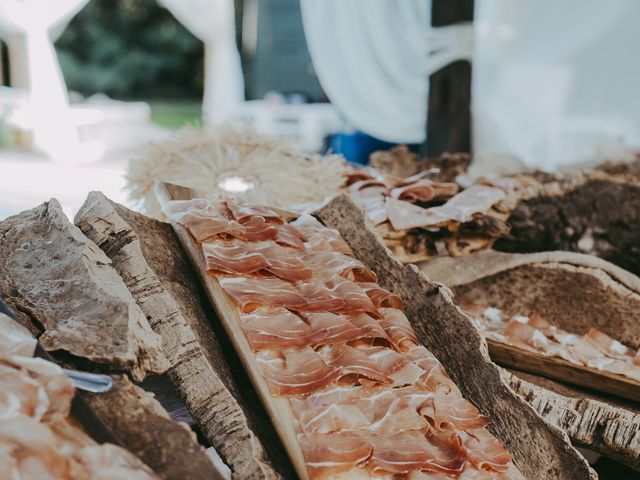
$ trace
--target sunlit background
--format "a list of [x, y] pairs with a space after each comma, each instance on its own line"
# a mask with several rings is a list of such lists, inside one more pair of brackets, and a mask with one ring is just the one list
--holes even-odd
[[[117, 201], [128, 203], [123, 177], [128, 160], [145, 144], [162, 139], [183, 126], [228, 121], [251, 124], [260, 131], [294, 139], [304, 152], [338, 151], [357, 163], [369, 150], [401, 143], [419, 145], [425, 141], [429, 76], [451, 62], [472, 61], [472, 146], [477, 170], [530, 167], [548, 169], [587, 164], [605, 156], [620, 155], [640, 143], [640, 96], [634, 94], [640, 79], [640, 65], [634, 50], [640, 39], [640, 3], [632, 0], [539, 2], [531, 0], [476, 0], [472, 22], [432, 29], [430, 2], [413, 0], [398, 3], [386, 0], [234, 0], [0, 0], [0, 218], [56, 196], [71, 216], [91, 189], [101, 190]], [[229, 179], [231, 189], [247, 188], [242, 179]], [[442, 151], [420, 150], [431, 155]]]

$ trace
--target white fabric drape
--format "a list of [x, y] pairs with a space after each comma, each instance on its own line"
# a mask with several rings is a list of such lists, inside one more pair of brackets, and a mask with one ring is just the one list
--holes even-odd
[[235, 39], [235, 21], [233, 0], [159, 0], [182, 24], [205, 44], [205, 63], [203, 113], [208, 120], [217, 121], [225, 119], [244, 98], [244, 84], [240, 58]]
[[428, 85], [428, 75], [456, 60], [470, 58], [473, 38], [470, 26], [460, 25], [438, 28], [430, 28], [430, 0], [301, 0], [304, 29], [313, 64], [323, 89], [332, 102], [352, 126], [382, 140], [401, 143], [418, 143], [424, 141], [426, 129]]
[[424, 39], [429, 23], [429, 0], [301, 0], [301, 7], [305, 34], [315, 70], [323, 89], [332, 102], [352, 126], [382, 140], [412, 143], [424, 140], [425, 130], [428, 83], [424, 72], [427, 49]]
[[0, 37], [6, 41], [10, 49], [12, 81], [16, 87], [24, 89], [29, 99], [30, 117], [34, 134], [34, 141], [37, 146], [59, 160], [63, 161], [70, 160], [69, 150], [78, 146], [79, 140], [71, 119], [66, 88], [49, 33], [50, 29], [61, 23], [65, 23], [85, 5], [88, 0], [0, 0]]
[[474, 58], [472, 108], [473, 112], [474, 169], [480, 172], [494, 169], [501, 158], [516, 157], [531, 167], [551, 169], [564, 165], [593, 160], [599, 151], [614, 148], [617, 141], [635, 142], [640, 136], [640, 97], [636, 93], [640, 80], [640, 65], [634, 48], [640, 41], [640, 2], [632, 0], [561, 0], [477, 0], [475, 13], [476, 37]]

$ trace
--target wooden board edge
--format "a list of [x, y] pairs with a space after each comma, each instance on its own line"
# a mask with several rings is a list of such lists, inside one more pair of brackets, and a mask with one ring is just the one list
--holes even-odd
[[[170, 222], [174, 229], [190, 260], [194, 266], [204, 286], [208, 297], [244, 367], [266, 410], [285, 448], [298, 475], [302, 479], [307, 480], [308, 476], [303, 454], [295, 433], [293, 413], [287, 399], [272, 396], [267, 384], [241, 327], [241, 322], [237, 307], [223, 290], [216, 279], [206, 274], [205, 261], [200, 245], [183, 226], [174, 222]], [[198, 194], [194, 190], [164, 182], [160, 182], [156, 187], [156, 193], [161, 204], [176, 199], [186, 200], [185, 196]]]
[[635, 401], [640, 401], [640, 383], [625, 376], [608, 372], [585, 366], [576, 365], [562, 358], [545, 356], [525, 350], [516, 346], [508, 345], [487, 338], [490, 356], [496, 363], [557, 380], [563, 382], [615, 395]]

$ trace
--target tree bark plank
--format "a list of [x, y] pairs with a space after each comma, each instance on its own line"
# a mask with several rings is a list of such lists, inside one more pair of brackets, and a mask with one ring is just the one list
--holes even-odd
[[[242, 401], [225, 360], [226, 356], [213, 333], [212, 326], [198, 301], [199, 290], [186, 259], [170, 225], [138, 214], [112, 202], [99, 192], [91, 192], [75, 218], [76, 224], [108, 255], [138, 304], [147, 317], [153, 330], [161, 336], [165, 354], [170, 362], [169, 376], [192, 416], [201, 428], [203, 433], [231, 468], [234, 478], [243, 479], [274, 478], [279, 476], [270, 466], [261, 443], [252, 430], [247, 413], [254, 412], [253, 424], [261, 424], [256, 417], [256, 405]], [[268, 432], [270, 425], [264, 426], [264, 420], [259, 428]]]
[[125, 375], [114, 376], [114, 387], [108, 392], [97, 394], [81, 392], [82, 396], [98, 416], [114, 433], [126, 448], [143, 460], [149, 466], [164, 480], [185, 480], [220, 479], [224, 478], [218, 470], [204, 448], [198, 443], [195, 435], [186, 424], [172, 421], [167, 413], [151, 394], [131, 383]]
[[566, 434], [546, 421], [509, 387], [508, 380], [497, 366], [490, 361], [486, 345], [468, 319], [451, 301], [447, 291], [433, 284], [412, 265], [404, 266], [392, 257], [359, 208], [345, 195], [333, 200], [317, 212], [317, 216], [327, 225], [339, 230], [358, 258], [371, 267], [378, 275], [380, 285], [401, 296], [405, 304], [405, 311], [422, 343], [434, 353], [463, 392], [491, 421], [489, 428], [504, 444], [514, 457], [514, 461], [527, 479], [582, 479], [597, 478], [585, 459], [572, 447]]
[[65, 216], [57, 200], [53, 200], [0, 222], [0, 295], [38, 337], [44, 349], [73, 356], [77, 361], [82, 360], [83, 368], [105, 371], [129, 371], [135, 379], [141, 380], [147, 372], [162, 373], [169, 366], [160, 346], [160, 338], [154, 333], [123, 282], [111, 265], [109, 258], [76, 227]]

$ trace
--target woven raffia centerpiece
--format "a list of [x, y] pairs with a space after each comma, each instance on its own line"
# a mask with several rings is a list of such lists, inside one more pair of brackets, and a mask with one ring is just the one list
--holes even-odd
[[241, 129], [227, 125], [200, 129], [190, 127], [183, 129], [165, 141], [157, 142], [146, 147], [139, 156], [131, 160], [126, 177], [130, 198], [139, 204], [144, 213], [162, 219], [162, 213], [154, 193], [155, 184], [159, 181], [165, 181], [208, 192], [232, 195], [253, 202], [291, 210], [301, 211], [317, 206], [328, 198], [337, 194], [344, 183], [344, 175], [348, 168], [342, 157], [337, 155], [322, 156], [305, 154], [299, 151], [291, 140], [262, 135], [250, 129]]

